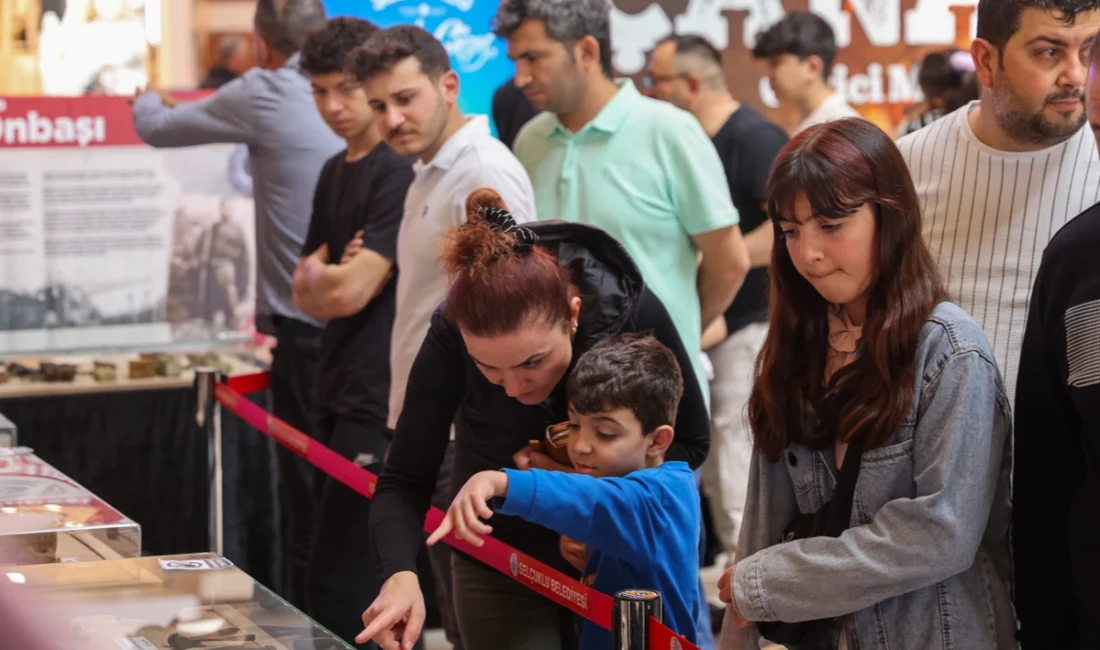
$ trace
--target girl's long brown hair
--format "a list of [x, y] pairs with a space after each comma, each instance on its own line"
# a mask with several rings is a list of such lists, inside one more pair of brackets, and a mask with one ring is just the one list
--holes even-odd
[[[898, 432], [914, 400], [916, 350], [921, 330], [935, 306], [947, 296], [940, 274], [921, 236], [920, 207], [906, 163], [889, 137], [870, 122], [854, 118], [830, 122], [802, 131], [785, 146], [773, 166], [767, 186], [767, 206], [776, 237], [770, 266], [771, 304], [768, 336], [757, 361], [757, 378], [747, 407], [757, 449], [775, 462], [791, 442], [819, 448], [831, 445], [837, 437], [847, 442], [859, 436], [867, 449], [884, 445]], [[868, 203], [874, 208], [876, 228], [876, 270], [867, 294], [867, 314], [858, 358], [825, 382], [829, 304], [794, 267], [778, 225], [780, 220], [794, 222], [793, 205], [800, 194], [806, 197], [816, 218], [844, 218]]]

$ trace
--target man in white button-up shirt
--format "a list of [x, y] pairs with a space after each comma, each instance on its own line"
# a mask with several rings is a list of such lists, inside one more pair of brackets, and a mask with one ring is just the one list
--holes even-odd
[[[532, 186], [524, 168], [505, 145], [491, 135], [487, 116], [464, 117], [458, 106], [459, 80], [442, 45], [429, 32], [411, 25], [400, 25], [379, 32], [349, 57], [347, 72], [362, 83], [375, 114], [375, 123], [388, 144], [401, 155], [416, 156], [414, 181], [408, 189], [397, 244], [396, 312], [391, 349], [391, 381], [388, 427], [395, 428], [402, 409], [410, 369], [429, 328], [431, 315], [446, 296], [449, 281], [437, 262], [439, 236], [448, 230], [465, 222], [467, 195], [483, 186], [497, 190], [518, 222], [536, 220]], [[450, 549], [444, 544], [429, 549], [448, 640], [458, 649], [462, 648], [450, 605]], [[451, 448], [441, 468], [439, 486], [432, 504], [445, 509], [450, 505], [445, 485], [449, 476]]]

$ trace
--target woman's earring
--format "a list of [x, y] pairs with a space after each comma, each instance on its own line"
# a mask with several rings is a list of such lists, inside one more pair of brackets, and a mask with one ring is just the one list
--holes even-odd
[[571, 333], [574, 337], [576, 335], [578, 330], [578, 326], [577, 322], [573, 321], [571, 328]]

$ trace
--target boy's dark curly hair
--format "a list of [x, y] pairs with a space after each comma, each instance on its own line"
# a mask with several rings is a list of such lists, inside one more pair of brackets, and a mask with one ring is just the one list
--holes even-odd
[[343, 72], [345, 60], [350, 52], [362, 44], [372, 35], [380, 30], [378, 26], [369, 21], [351, 17], [341, 16], [327, 21], [324, 25], [310, 34], [301, 48], [300, 69], [307, 75], [314, 76], [338, 72]]
[[663, 425], [674, 425], [683, 391], [683, 377], [675, 355], [649, 332], [639, 333], [624, 333], [602, 340], [580, 356], [567, 382], [567, 391], [570, 407], [579, 414], [591, 414], [621, 409], [631, 409], [642, 426], [643, 433], [648, 435]]

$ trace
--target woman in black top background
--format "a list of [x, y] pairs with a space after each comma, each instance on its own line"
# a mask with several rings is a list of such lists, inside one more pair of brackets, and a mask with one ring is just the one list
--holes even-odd
[[[692, 378], [692, 364], [664, 306], [647, 287], [627, 251], [604, 231], [582, 224], [547, 222], [517, 227], [496, 191], [481, 189], [467, 199], [467, 225], [449, 232], [440, 257], [452, 280], [448, 298], [433, 316], [429, 331], [412, 368], [402, 412], [371, 510], [370, 540], [379, 556], [384, 584], [378, 599], [363, 615], [367, 628], [358, 641], [373, 639], [384, 648], [411, 648], [423, 627], [424, 605], [415, 571], [417, 556], [424, 544], [423, 524], [453, 422], [456, 446], [451, 490], [479, 471], [517, 466], [512, 458], [534, 439], [542, 439], [547, 426], [568, 420], [564, 386], [573, 361], [600, 339], [617, 333], [650, 331], [675, 353], [684, 374], [685, 391], [675, 425], [676, 437], [666, 459], [684, 461], [696, 469], [705, 459], [709, 445], [708, 415], [699, 383]], [[518, 649], [569, 648], [575, 644], [571, 614], [489, 568], [456, 553], [455, 579], [457, 615], [464, 646]], [[572, 576], [578, 573], [560, 554], [558, 534], [517, 518], [495, 515], [492, 522], [494, 537]], [[522, 457], [534, 467], [565, 469], [540, 453]]]

